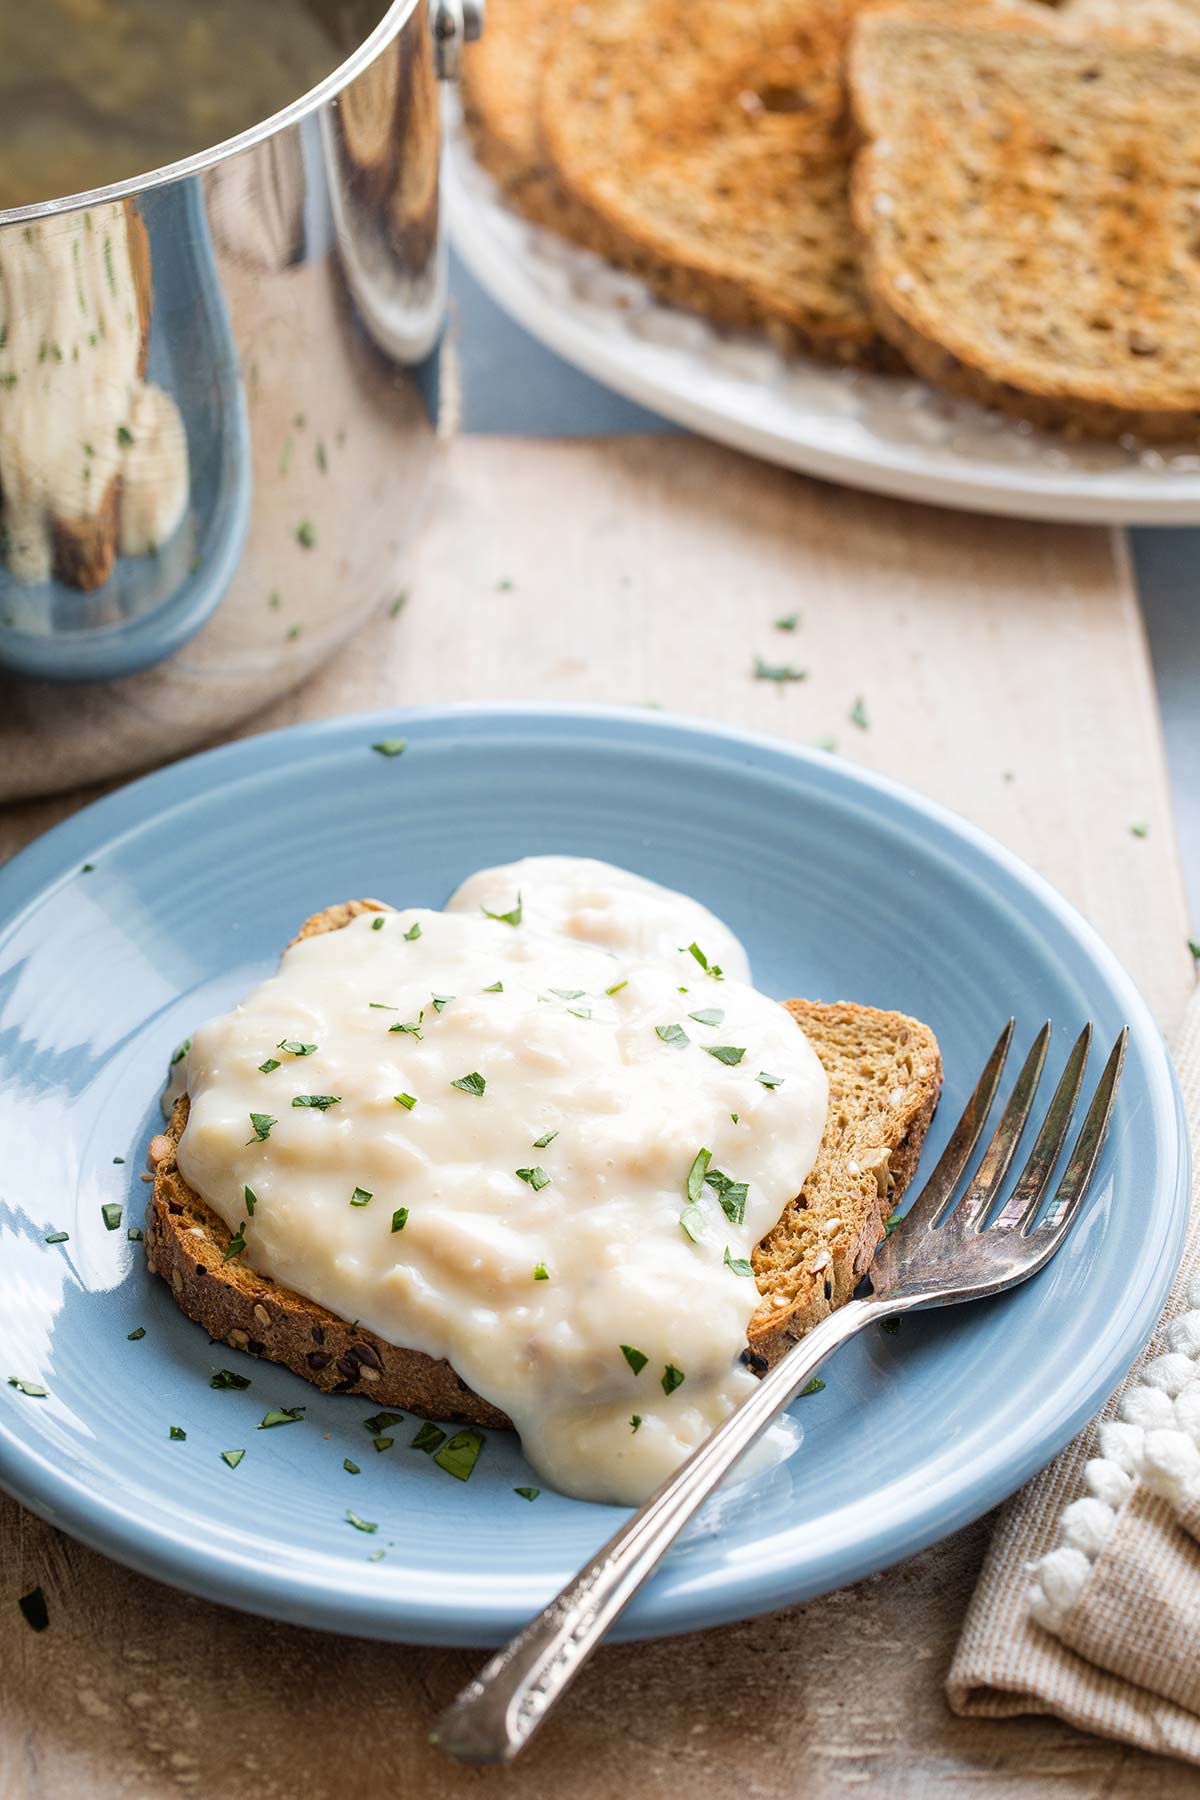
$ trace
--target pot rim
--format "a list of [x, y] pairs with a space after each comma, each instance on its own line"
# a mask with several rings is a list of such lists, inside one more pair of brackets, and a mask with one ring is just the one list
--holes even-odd
[[0, 226], [33, 221], [139, 195], [200, 174], [244, 150], [249, 149], [295, 125], [334, 98], [373, 61], [377, 54], [397, 35], [416, 10], [420, 0], [392, 0], [381, 20], [357, 48], [317, 85], [263, 121], [207, 149], [141, 174], [101, 187], [14, 208], [0, 208]]

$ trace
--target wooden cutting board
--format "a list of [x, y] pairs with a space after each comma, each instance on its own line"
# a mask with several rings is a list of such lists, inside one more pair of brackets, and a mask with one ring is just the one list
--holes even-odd
[[[435, 701], [489, 699], [655, 704], [808, 742], [835, 740], [838, 752], [910, 783], [961, 811], [1042, 871], [1087, 914], [1134, 973], [1165, 1029], [1177, 1021], [1194, 980], [1153, 687], [1122, 537], [1105, 531], [1000, 521], [907, 506], [811, 483], [686, 438], [556, 443], [473, 438], [455, 442], [406, 606], [370, 625], [308, 685], [255, 723], [255, 730], [341, 712]], [[0, 1797], [147, 1800], [190, 1793], [230, 1800], [552, 1795], [558, 1800], [644, 1800], [685, 1789], [690, 1800], [830, 1800], [859, 1790], [897, 1800], [944, 1794], [1115, 1796], [1195, 1794], [1196, 1772], [1082, 1736], [1053, 1721], [981, 1722], [952, 1719], [941, 1696], [945, 1668], [987, 1538], [986, 1521], [858, 1587], [770, 1617], [690, 1637], [603, 1650], [558, 1719], [514, 1770], [459, 1770], [425, 1745], [428, 1724], [480, 1661], [477, 1653], [362, 1643], [244, 1617], [126, 1572], [0, 1500]], [[0, 813], [0, 853], [11, 853], [86, 795]], [[37, 1582], [46, 1590], [52, 1623], [40, 1636], [24, 1627], [14, 1600]], [[800, 681], [755, 678], [758, 658], [806, 672]]]

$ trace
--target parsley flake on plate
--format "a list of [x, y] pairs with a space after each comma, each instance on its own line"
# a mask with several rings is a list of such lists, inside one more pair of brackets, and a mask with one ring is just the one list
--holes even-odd
[[146, 1336], [146, 1327], [140, 1326], [127, 1334], [127, 1341], [139, 1341]]
[[371, 1534], [375, 1533], [378, 1529], [377, 1522], [365, 1521], [350, 1509], [346, 1509], [345, 1519], [352, 1527], [361, 1532]]
[[57, 1231], [44, 1238], [43, 1242], [49, 1245], [54, 1245], [69, 1241], [69, 1234], [64, 1231]]
[[343, 1467], [344, 1471], [352, 1475], [357, 1475], [361, 1473], [361, 1467], [348, 1458], [343, 1461]]
[[187, 1435], [185, 1430], [172, 1424], [169, 1428], [169, 1439], [172, 1441], [186, 1441]]
[[404, 1414], [388, 1411], [381, 1411], [363, 1421], [364, 1427], [374, 1436], [380, 1435], [394, 1425], [403, 1422]]
[[424, 1421], [408, 1447], [423, 1451], [428, 1454], [436, 1450], [446, 1437], [446, 1433], [430, 1421]]
[[870, 722], [864, 698], [860, 695], [855, 700], [847, 716], [850, 722], [860, 730], [867, 731], [870, 727]]
[[474, 1468], [485, 1441], [482, 1434], [472, 1429], [466, 1429], [456, 1433], [442, 1446], [433, 1453], [433, 1460], [437, 1465], [460, 1481], [468, 1480]]
[[392, 758], [400, 755], [407, 749], [408, 739], [401, 737], [397, 737], [377, 741], [370, 746], [373, 751], [387, 758]]
[[213, 1374], [210, 1380], [210, 1387], [217, 1390], [245, 1390], [251, 1385], [250, 1379], [233, 1371], [222, 1369]]
[[245, 1449], [234, 1449], [221, 1451], [221, 1459], [231, 1469], [236, 1469], [245, 1456]]
[[531, 1503], [539, 1497], [541, 1491], [539, 1488], [527, 1486], [514, 1487], [514, 1493]]
[[15, 1376], [8, 1376], [7, 1385], [17, 1390], [25, 1396], [35, 1398], [48, 1397], [48, 1390], [40, 1385], [24, 1380]]
[[122, 1207], [115, 1203], [105, 1203], [100, 1207], [105, 1228], [109, 1231], [113, 1231], [119, 1228], [122, 1218]]
[[779, 684], [798, 683], [807, 679], [808, 670], [798, 669], [789, 664], [771, 664], [761, 657], [756, 657], [753, 672], [755, 679], [774, 682]]
[[258, 1427], [261, 1430], [298, 1422], [303, 1422], [304, 1407], [270, 1409], [263, 1417]]

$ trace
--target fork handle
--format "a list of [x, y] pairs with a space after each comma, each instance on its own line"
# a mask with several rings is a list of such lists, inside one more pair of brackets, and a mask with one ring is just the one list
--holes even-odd
[[829, 1354], [868, 1322], [894, 1309], [873, 1299], [852, 1300], [809, 1332], [758, 1383], [755, 1390], [605, 1544], [595, 1556], [525, 1628], [462, 1691], [440, 1718], [430, 1740], [451, 1755], [472, 1762], [503, 1762], [514, 1757], [557, 1704], [595, 1648], [650, 1575], [694, 1513], [776, 1415], [792, 1400]]

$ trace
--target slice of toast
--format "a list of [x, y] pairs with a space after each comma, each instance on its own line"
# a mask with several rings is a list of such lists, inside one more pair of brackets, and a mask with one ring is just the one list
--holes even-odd
[[784, 347], [851, 364], [893, 360], [880, 340], [863, 291], [849, 202], [852, 142], [842, 71], [848, 28], [859, 0], [732, 0], [606, 0], [606, 4], [567, 15], [549, 46], [539, 92], [541, 142], [562, 188], [601, 229], [579, 240], [642, 276], [666, 300], [707, 315], [722, 326], [764, 328]]
[[[763, 1299], [750, 1325], [747, 1361], [761, 1371], [797, 1337], [851, 1296], [884, 1233], [885, 1221], [912, 1176], [940, 1093], [942, 1060], [932, 1031], [905, 1015], [858, 1006], [797, 1000], [786, 1003], [826, 1069], [830, 1083], [830, 1109], [816, 1163], [801, 1193], [754, 1251], [753, 1268]], [[176, 1102], [166, 1131], [153, 1139], [148, 1157], [155, 1176], [144, 1238], [149, 1268], [169, 1283], [178, 1305], [216, 1340], [280, 1363], [327, 1391], [352, 1393], [427, 1416], [496, 1428], [508, 1425], [506, 1416], [462, 1382], [447, 1362], [397, 1345], [259, 1274], [241, 1258], [223, 1260], [232, 1235], [222, 1219], [190, 1188], [177, 1166], [176, 1153], [189, 1114], [186, 1094]], [[361, 912], [389, 910], [376, 900], [335, 905], [309, 919], [293, 941], [340, 927]]]
[[1200, 55], [1180, 55], [1121, 41], [1079, 42], [1062, 30], [1031, 30], [974, 8], [959, 21], [927, 16], [918, 5], [862, 15], [854, 33], [849, 75], [855, 113], [867, 143], [855, 173], [853, 211], [865, 245], [866, 282], [880, 327], [916, 370], [936, 385], [1044, 426], [1097, 436], [1163, 440], [1194, 436], [1200, 428], [1200, 225], [1195, 172], [1200, 154]]
[[1200, 0], [1065, 0], [1060, 17], [1065, 30], [1078, 34], [1115, 36], [1175, 49], [1189, 49], [1200, 45]]

